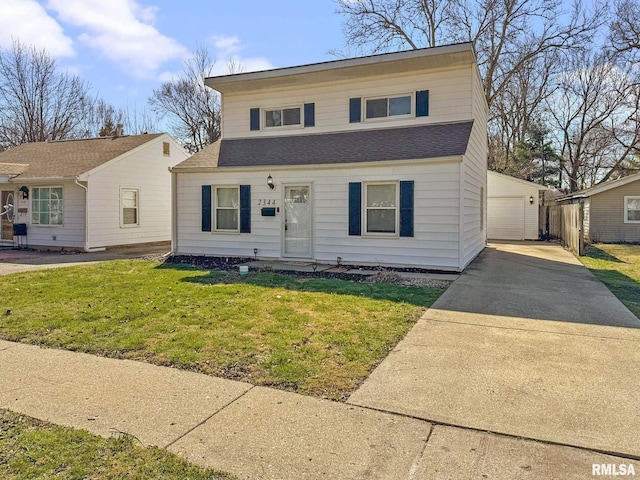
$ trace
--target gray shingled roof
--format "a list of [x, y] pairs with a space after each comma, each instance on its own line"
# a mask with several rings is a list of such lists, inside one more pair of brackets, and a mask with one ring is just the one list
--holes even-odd
[[175, 170], [198, 168], [259, 166], [280, 166], [334, 164], [400, 160], [423, 159], [465, 155], [473, 122], [446, 124], [426, 125], [398, 128], [363, 130], [339, 133], [234, 139], [226, 139], [215, 143], [176, 166]]
[[[105, 137], [90, 139], [27, 143], [0, 153], [0, 175], [14, 175], [19, 174], [19, 179], [38, 178], [71, 178], [86, 172], [162, 135], [163, 134], [148, 134], [117, 137]], [[23, 165], [23, 168], [17, 168], [16, 164]]]

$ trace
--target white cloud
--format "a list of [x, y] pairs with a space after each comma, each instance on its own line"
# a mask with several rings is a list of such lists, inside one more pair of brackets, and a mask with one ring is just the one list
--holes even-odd
[[157, 7], [142, 7], [134, 0], [49, 0], [47, 6], [59, 16], [60, 20], [78, 28], [83, 32], [78, 36], [81, 42], [101, 52], [105, 57], [136, 77], [142, 78], [155, 76], [158, 69], [166, 62], [184, 57], [187, 53], [186, 49], [177, 41], [160, 33], [153, 25], [157, 11]]
[[42, 6], [36, 0], [2, 0], [0, 19], [0, 47], [10, 47], [13, 40], [18, 40], [23, 44], [30, 46], [32, 45], [39, 49], [45, 49], [47, 53], [55, 57], [74, 56], [72, 39], [65, 35], [62, 28], [54, 19], [50, 17]]
[[[217, 60], [212, 75], [223, 75], [231, 73], [249, 72], [254, 71], [266, 70], [274, 68], [273, 64], [265, 57], [243, 57], [240, 53], [243, 48], [241, 41], [237, 36], [223, 35], [212, 35], [210, 40], [214, 48], [214, 55]], [[231, 63], [236, 70], [233, 72], [229, 72]]]

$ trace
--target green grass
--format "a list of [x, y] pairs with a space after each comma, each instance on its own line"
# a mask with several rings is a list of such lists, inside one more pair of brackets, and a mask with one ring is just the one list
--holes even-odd
[[616, 244], [596, 244], [588, 247], [586, 255], [580, 258], [581, 262], [609, 288], [613, 294], [621, 300], [636, 316], [640, 318], [640, 245]]
[[337, 400], [344, 400], [368, 375], [412, 326], [423, 311], [435, 301], [443, 290], [420, 287], [362, 283], [327, 279], [305, 279], [265, 272], [240, 277], [236, 274], [206, 271], [184, 266], [161, 266], [154, 261], [124, 260], [93, 265], [26, 273], [0, 277], [0, 297], [11, 314], [0, 313], [0, 338], [121, 358], [136, 359], [205, 373]]
[[176, 455], [155, 447], [143, 448], [130, 437], [125, 437], [106, 439], [92, 435], [85, 431], [56, 426], [2, 409], [0, 409], [0, 478], [8, 480], [17, 479], [43, 479], [47, 478], [68, 479], [158, 479], [175, 480], [233, 479], [231, 475], [191, 465]]

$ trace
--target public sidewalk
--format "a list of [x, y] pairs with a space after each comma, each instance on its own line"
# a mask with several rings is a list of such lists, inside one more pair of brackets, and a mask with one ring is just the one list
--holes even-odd
[[[589, 479], [593, 464], [628, 464], [630, 460], [586, 450], [444, 425], [437, 425], [418, 419], [357, 406], [329, 401], [134, 361], [109, 359], [84, 354], [0, 341], [0, 407], [66, 426], [81, 428], [106, 437], [124, 432], [134, 436], [146, 445], [156, 445], [181, 454], [194, 463], [227, 471], [245, 479], [416, 479], [430, 480], [470, 478], [515, 479]], [[640, 472], [640, 462], [634, 462], [636, 472]]]

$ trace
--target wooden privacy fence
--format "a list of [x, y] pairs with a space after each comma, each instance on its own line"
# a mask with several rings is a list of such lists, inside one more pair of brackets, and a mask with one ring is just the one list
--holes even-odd
[[584, 251], [584, 243], [583, 228], [584, 212], [582, 203], [577, 204], [555, 205], [547, 206], [547, 230], [551, 238], [560, 239], [575, 255], [583, 255]]

